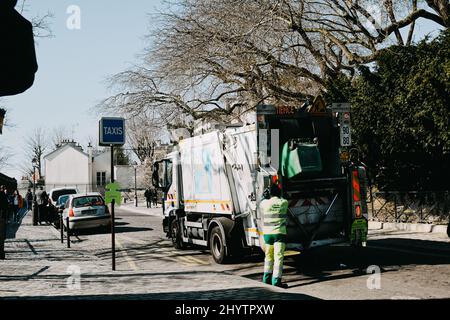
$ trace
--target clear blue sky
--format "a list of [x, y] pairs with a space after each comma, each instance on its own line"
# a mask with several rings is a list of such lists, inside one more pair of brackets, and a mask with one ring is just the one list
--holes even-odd
[[[131, 1], [113, 0], [28, 0], [28, 11], [23, 14], [28, 18], [51, 11], [54, 15], [51, 28], [55, 37], [50, 39], [38, 39], [37, 49], [39, 68], [34, 86], [23, 94], [5, 99], [1, 102], [9, 109], [7, 116], [13, 127], [6, 127], [0, 139], [1, 145], [9, 147], [14, 154], [10, 167], [2, 171], [19, 179], [22, 175], [19, 168], [20, 164], [29, 160], [24, 157], [24, 140], [37, 127], [44, 127], [51, 136], [53, 128], [66, 125], [80, 144], [86, 145], [89, 137], [96, 137], [98, 128], [98, 115], [89, 112], [97, 103], [110, 94], [106, 87], [105, 79], [109, 76], [124, 70], [139, 60], [135, 57], [148, 45], [142, 38], [152, 30], [149, 15], [162, 7], [162, 0], [135, 0]], [[81, 30], [69, 30], [66, 26], [66, 21], [69, 16], [66, 11], [70, 5], [78, 5], [81, 9]], [[437, 26], [432, 23], [419, 23], [419, 36], [437, 30]]]
[[[125, 69], [138, 61], [136, 55], [142, 52], [146, 44], [143, 38], [152, 29], [149, 15], [161, 7], [161, 0], [136, 0], [130, 1], [108, 0], [28, 0], [28, 9], [23, 15], [28, 18], [51, 11], [54, 15], [51, 27], [55, 38], [39, 39], [36, 47], [39, 69], [33, 87], [23, 94], [3, 99], [1, 103], [8, 108], [8, 121], [15, 126], [4, 128], [4, 133], [0, 138], [1, 145], [8, 146], [14, 154], [10, 167], [2, 171], [6, 174], [18, 178], [22, 175], [19, 168], [21, 162], [27, 161], [24, 155], [23, 148], [24, 139], [37, 127], [44, 127], [50, 136], [54, 127], [64, 125], [74, 132], [74, 138], [83, 145], [87, 144], [88, 137], [97, 137], [98, 115], [90, 112], [91, 108], [110, 94], [105, 83], [106, 78]], [[66, 12], [69, 5], [78, 5], [81, 10], [81, 30], [70, 30], [65, 26], [69, 16]]]

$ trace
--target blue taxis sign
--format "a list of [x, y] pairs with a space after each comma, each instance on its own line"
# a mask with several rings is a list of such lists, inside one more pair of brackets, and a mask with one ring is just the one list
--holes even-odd
[[125, 119], [120, 118], [104, 117], [99, 122], [99, 146], [123, 145], [125, 144]]

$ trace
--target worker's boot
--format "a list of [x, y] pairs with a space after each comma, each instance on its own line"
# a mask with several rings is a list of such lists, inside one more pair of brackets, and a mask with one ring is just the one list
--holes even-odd
[[282, 283], [281, 278], [273, 278], [272, 281], [272, 285], [278, 287], [282, 288], [286, 288], [289, 286], [286, 284]]
[[272, 282], [272, 273], [264, 273], [263, 278], [263, 283], [268, 284], [270, 285]]

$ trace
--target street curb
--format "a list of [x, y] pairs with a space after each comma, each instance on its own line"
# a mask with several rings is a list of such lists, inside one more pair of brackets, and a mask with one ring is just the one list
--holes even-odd
[[369, 221], [369, 230], [386, 230], [388, 229], [393, 230], [406, 231], [426, 233], [447, 233], [447, 225], [420, 224], [418, 223], [393, 223], [385, 222]]
[[[137, 209], [135, 207], [131, 207], [122, 205], [123, 206], [117, 207], [120, 208], [122, 210], [134, 213], [137, 213], [145, 215], [158, 217], [162, 216], [162, 212], [159, 213], [143, 212], [139, 210], [135, 210]], [[158, 208], [156, 209], [160, 209], [162, 208]]]

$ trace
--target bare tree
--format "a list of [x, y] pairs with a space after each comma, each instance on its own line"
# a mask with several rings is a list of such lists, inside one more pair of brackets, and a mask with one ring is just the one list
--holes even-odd
[[31, 165], [33, 159], [36, 159], [37, 172], [40, 178], [42, 175], [42, 163], [43, 157], [48, 147], [47, 132], [42, 128], [38, 128], [33, 131], [33, 133], [26, 138], [25, 143], [25, 148], [26, 156], [29, 161], [29, 165], [28, 163], [23, 166], [22, 171], [26, 174], [33, 173], [34, 171]]
[[9, 159], [11, 158], [12, 154], [8, 148], [3, 146], [0, 146], [0, 170], [7, 168], [9, 165]]
[[[53, 12], [48, 11], [44, 14], [32, 17], [30, 21], [33, 27], [33, 33], [36, 38], [46, 38], [53, 37], [53, 33], [52, 33], [50, 20], [54, 18]], [[27, 13], [29, 5], [27, 0], [23, 0], [18, 3], [16, 9], [22, 14]]]
[[64, 126], [58, 126], [60, 127], [55, 127], [52, 131], [52, 137], [51, 139], [52, 145], [51, 147], [55, 149], [59, 147], [64, 140], [70, 140], [74, 137], [72, 137], [72, 133]]
[[[148, 38], [152, 41], [152, 47], [144, 54], [141, 66], [119, 73], [111, 79], [112, 87], [120, 92], [100, 103], [99, 107], [104, 110], [120, 112], [132, 118], [144, 113], [151, 113], [160, 125], [181, 126], [192, 128], [193, 121], [199, 119], [227, 121], [238, 118], [259, 103], [299, 103], [311, 98], [325, 89], [328, 82], [343, 73], [352, 76], [360, 65], [369, 64], [377, 59], [381, 52], [391, 45], [410, 45], [414, 35], [415, 20], [429, 19], [448, 29], [448, 1], [380, 0], [179, 0], [153, 20], [160, 24], [158, 30]], [[400, 31], [406, 27], [410, 28], [406, 42]]]

